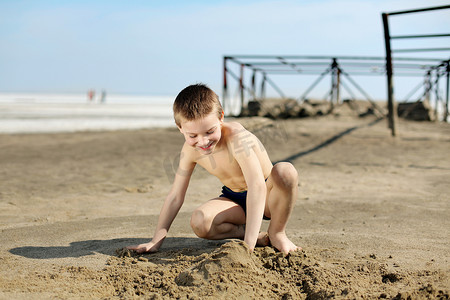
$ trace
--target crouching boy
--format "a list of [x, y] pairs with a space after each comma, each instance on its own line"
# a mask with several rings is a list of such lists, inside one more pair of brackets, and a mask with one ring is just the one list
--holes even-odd
[[[218, 197], [209, 200], [194, 211], [190, 223], [195, 234], [202, 238], [215, 240], [233, 238], [243, 239], [252, 251], [256, 245], [263, 246], [270, 244], [282, 252], [286, 253], [300, 249], [286, 237], [285, 229], [298, 194], [298, 173], [291, 163], [283, 162], [273, 165], [264, 147], [255, 135], [246, 130], [243, 126], [236, 122], [224, 122], [224, 113], [217, 95], [204, 84], [196, 84], [184, 88], [176, 98], [173, 107], [175, 123], [186, 140], [181, 151], [179, 164], [172, 187], [163, 204], [154, 235], [152, 240], [148, 243], [127, 247], [140, 253], [158, 251], [162, 244], [172, 223], [184, 201], [191, 175], [196, 165], [200, 165], [210, 173], [218, 178], [224, 185]], [[267, 232], [260, 232], [263, 218], [271, 221]]]

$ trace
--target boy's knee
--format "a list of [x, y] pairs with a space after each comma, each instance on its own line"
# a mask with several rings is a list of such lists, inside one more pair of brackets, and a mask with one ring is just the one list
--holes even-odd
[[272, 175], [274, 180], [277, 185], [280, 185], [289, 188], [297, 187], [298, 185], [298, 173], [294, 166], [291, 163], [287, 162], [282, 162], [275, 164], [272, 170]]
[[196, 209], [193, 213], [191, 217], [190, 223], [191, 227], [196, 235], [201, 238], [208, 238], [209, 232], [209, 227], [211, 227], [207, 225], [207, 218], [202, 210]]

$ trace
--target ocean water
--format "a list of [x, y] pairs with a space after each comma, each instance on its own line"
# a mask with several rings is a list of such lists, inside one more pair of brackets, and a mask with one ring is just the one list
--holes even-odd
[[[125, 95], [106, 95], [106, 101], [101, 103], [101, 95], [98, 95], [90, 102], [86, 94], [50, 94], [0, 93], [0, 134], [33, 133], [44, 133], [90, 131], [100, 131], [123, 130], [163, 127], [171, 127], [175, 126], [173, 119], [172, 106], [175, 96], [147, 96]], [[238, 110], [237, 104], [234, 110], [229, 104], [224, 110], [233, 112]], [[439, 120], [442, 120], [442, 110], [440, 106], [438, 110]]]
[[101, 95], [97, 95], [90, 102], [86, 94], [38, 94], [0, 93], [0, 133], [47, 133], [62, 132], [95, 131], [165, 127], [175, 126], [172, 113], [172, 104], [175, 97], [167, 96], [106, 95], [105, 102], [101, 102]]

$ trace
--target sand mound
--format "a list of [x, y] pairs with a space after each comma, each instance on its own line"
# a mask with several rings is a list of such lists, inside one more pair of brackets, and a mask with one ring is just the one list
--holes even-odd
[[[117, 254], [122, 257], [122, 264], [129, 264], [137, 266], [141, 262], [145, 262], [146, 267], [144, 271], [133, 275], [133, 279], [124, 280], [123, 276], [118, 275], [115, 284], [119, 283], [120, 289], [124, 293], [120, 296], [131, 296], [130, 291], [135, 291], [135, 295], [152, 295], [156, 297], [163, 296], [184, 298], [197, 296], [202, 299], [210, 297], [215, 299], [228, 297], [237, 298], [270, 298], [297, 299], [302, 297], [297, 283], [291, 280], [280, 280], [285, 268], [297, 266], [301, 263], [304, 254], [300, 252], [286, 256], [281, 253], [277, 253], [269, 247], [257, 249], [254, 253], [250, 253], [249, 249], [243, 242], [231, 241], [210, 253], [192, 257], [181, 254], [189, 249], [172, 252], [170, 256], [176, 256], [163, 268], [148, 260], [159, 260], [155, 256], [137, 257], [135, 253], [122, 249], [117, 250]], [[110, 259], [110, 265], [117, 264], [118, 260]]]
[[240, 279], [241, 275], [245, 275], [242, 277], [248, 277], [248, 274], [263, 275], [257, 263], [258, 263], [250, 253], [247, 247], [242, 243], [227, 243], [194, 266], [183, 272], [178, 275], [175, 280], [176, 283], [181, 286], [200, 286], [206, 283], [211, 284], [218, 284], [232, 280], [231, 276], [227, 276], [227, 272], [223, 271], [233, 270], [233, 277]]
[[57, 298], [72, 299], [88, 298], [103, 299], [293, 299], [439, 299], [448, 299], [448, 275], [440, 271], [407, 271], [400, 269], [392, 258], [390, 263], [385, 259], [372, 255], [357, 257], [353, 260], [341, 260], [323, 253], [328, 251], [310, 249], [311, 253], [302, 251], [284, 255], [269, 247], [257, 248], [252, 254], [242, 242], [232, 241], [215, 248], [182, 248], [178, 250], [167, 250], [152, 254], [140, 255], [120, 248], [117, 256], [111, 256], [102, 270], [88, 267], [54, 266], [46, 271], [38, 270], [28, 270], [21, 275], [21, 280], [10, 281], [0, 278], [1, 289], [0, 298], [11, 298], [16, 290], [25, 290], [38, 298], [52, 298], [58, 293]]
[[[151, 299], [168, 298], [207, 299], [262, 299], [305, 299], [350, 298], [362, 297], [406, 299], [410, 297], [448, 299], [448, 292], [442, 291], [429, 284], [415, 290], [405, 292], [404, 288], [411, 284], [421, 286], [419, 282], [411, 282], [418, 274], [401, 273], [391, 269], [385, 263], [377, 262], [375, 257], [368, 257], [356, 264], [323, 261], [301, 251], [285, 255], [269, 247], [255, 249], [252, 254], [242, 242], [231, 241], [210, 253], [190, 256], [189, 248], [162, 254], [143, 256], [136, 256], [128, 251], [120, 252], [123, 258], [112, 258], [109, 263], [113, 268], [107, 269], [118, 297], [145, 296]], [[128, 269], [118, 268], [127, 265]], [[421, 274], [424, 278], [430, 274]]]

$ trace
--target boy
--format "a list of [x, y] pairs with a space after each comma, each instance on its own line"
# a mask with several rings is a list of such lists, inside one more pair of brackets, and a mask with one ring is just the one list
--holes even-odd
[[[285, 228], [297, 197], [298, 183], [298, 173], [291, 163], [282, 162], [273, 166], [264, 147], [257, 138], [237, 122], [224, 122], [224, 113], [217, 95], [204, 84], [195, 84], [183, 89], [176, 98], [173, 107], [176, 125], [185, 138], [185, 142], [181, 152], [179, 166], [171, 189], [162, 207], [153, 239], [148, 243], [127, 247], [138, 252], [156, 252], [162, 244], [172, 223], [183, 203], [190, 178], [196, 164], [198, 164], [217, 177], [224, 185], [221, 196], [210, 200], [193, 211], [190, 223], [193, 230], [197, 236], [207, 239], [221, 239], [234, 238], [243, 239], [252, 252], [255, 245], [264, 246], [270, 244], [285, 254], [300, 249], [286, 237]], [[263, 218], [271, 221], [267, 232], [259, 233]]]

